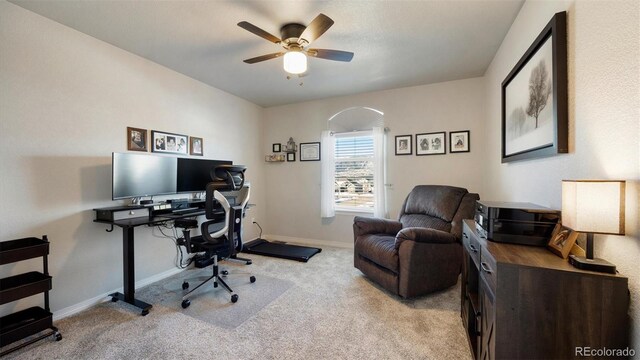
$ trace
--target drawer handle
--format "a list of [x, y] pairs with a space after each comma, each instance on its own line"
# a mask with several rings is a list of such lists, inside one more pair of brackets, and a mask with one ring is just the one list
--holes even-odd
[[473, 245], [469, 245], [470, 250], [474, 253], [477, 253], [478, 252], [477, 247], [476, 249]]
[[485, 262], [481, 262], [481, 266], [482, 270], [489, 274], [492, 274], [493, 271], [491, 269]]

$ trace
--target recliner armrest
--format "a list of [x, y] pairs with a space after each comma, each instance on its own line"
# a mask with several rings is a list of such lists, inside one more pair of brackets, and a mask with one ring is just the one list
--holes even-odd
[[354, 228], [354, 239], [359, 236], [371, 234], [386, 234], [395, 236], [402, 228], [402, 224], [398, 221], [391, 220], [385, 219], [356, 216], [354, 219], [353, 230]]
[[424, 243], [441, 244], [446, 244], [459, 242], [456, 236], [448, 232], [434, 229], [417, 227], [410, 227], [402, 229], [397, 233], [395, 241], [395, 248], [398, 249], [403, 241], [412, 241]]

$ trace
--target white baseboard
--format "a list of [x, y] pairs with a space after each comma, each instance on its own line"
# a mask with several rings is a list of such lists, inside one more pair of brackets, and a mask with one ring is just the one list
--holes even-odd
[[[121, 287], [99, 295], [95, 297], [81, 302], [54, 312], [53, 317], [54, 321], [60, 320], [92, 307], [103, 302], [110, 301], [109, 295], [115, 292], [123, 292], [123, 288]], [[138, 281], [135, 283], [135, 290], [140, 288], [176, 274], [186, 269], [174, 268]]]
[[295, 243], [303, 245], [307, 245], [324, 246], [342, 248], [353, 249], [354, 245], [352, 241], [348, 242], [330, 241], [328, 240], [312, 239], [296, 237], [292, 237], [280, 235], [265, 235], [262, 237], [268, 240], [281, 241], [289, 243]]

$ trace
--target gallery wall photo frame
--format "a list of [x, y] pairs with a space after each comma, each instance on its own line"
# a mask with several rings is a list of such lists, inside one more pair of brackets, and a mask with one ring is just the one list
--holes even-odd
[[300, 143], [300, 161], [321, 161], [321, 150], [320, 152], [321, 147], [320, 142], [311, 142], [309, 143]]
[[288, 152], [290, 153], [286, 153], [286, 158], [287, 162], [295, 162], [296, 160], [296, 153], [292, 152]]
[[272, 144], [272, 152], [274, 153], [278, 153], [282, 151], [281, 144], [282, 143], [276, 143]]
[[446, 154], [446, 132], [434, 132], [430, 133], [415, 134], [416, 140], [416, 156], [431, 155], [441, 155]]
[[555, 14], [502, 83], [501, 104], [502, 132], [502, 163], [549, 156], [568, 152], [568, 109], [567, 44], [566, 11]]
[[189, 138], [189, 151], [190, 155], [201, 156], [203, 156], [203, 139], [199, 137], [195, 137], [191, 136]]
[[148, 132], [147, 129], [135, 128], [131, 127], [127, 127], [127, 149], [131, 151], [139, 151], [146, 152], [148, 151], [147, 142], [147, 136]]
[[413, 154], [412, 149], [413, 149], [412, 144], [412, 135], [398, 135], [396, 136], [395, 137], [395, 155], [411, 155]]
[[463, 153], [470, 152], [470, 133], [469, 129], [464, 131], [455, 131], [449, 132], [449, 153]]
[[179, 134], [165, 132], [161, 131], [153, 130], [151, 132], [151, 146], [152, 152], [176, 154], [188, 155], [188, 136]]

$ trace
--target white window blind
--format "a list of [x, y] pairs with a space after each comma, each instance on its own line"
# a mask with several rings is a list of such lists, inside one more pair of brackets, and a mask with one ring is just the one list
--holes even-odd
[[335, 151], [335, 190], [334, 195], [336, 210], [374, 211], [374, 197], [373, 192], [374, 180], [374, 151], [372, 134], [370, 131], [362, 132], [342, 134], [336, 134]]

